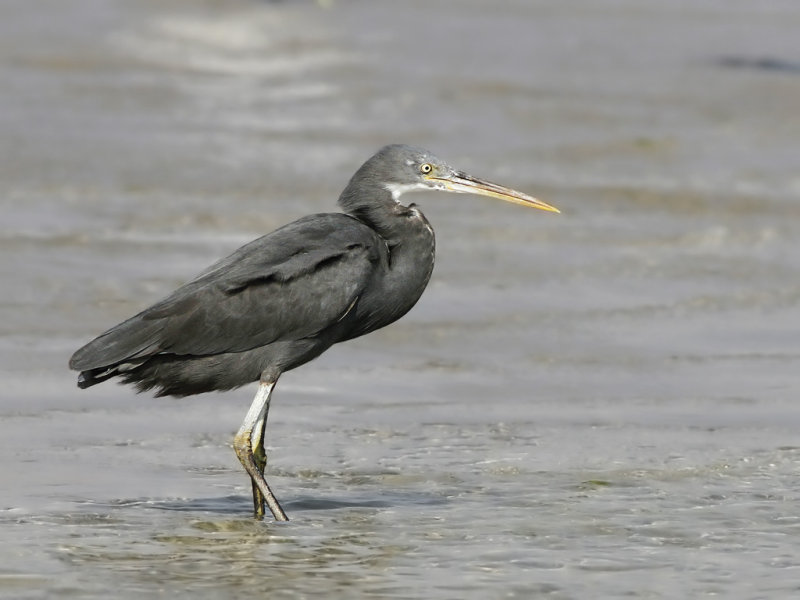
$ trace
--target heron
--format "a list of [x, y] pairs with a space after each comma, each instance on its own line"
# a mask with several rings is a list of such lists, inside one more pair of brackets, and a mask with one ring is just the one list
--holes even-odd
[[157, 303], [106, 331], [76, 351], [69, 361], [70, 368], [80, 372], [77, 385], [84, 389], [112, 378], [134, 385], [139, 392], [155, 390], [155, 396], [181, 397], [212, 391], [225, 391], [258, 381], [255, 397], [233, 441], [234, 451], [251, 480], [255, 519], [262, 520], [268, 507], [276, 521], [289, 520], [263, 475], [266, 467], [265, 432], [272, 393], [281, 374], [317, 357], [334, 344], [362, 336], [398, 320], [414, 306], [428, 284], [434, 266], [435, 240], [431, 225], [415, 203], [403, 204], [400, 197], [411, 191], [432, 190], [477, 194], [557, 213], [557, 208], [521, 192], [478, 178], [454, 168], [425, 149], [400, 144], [384, 146], [357, 170], [337, 200], [342, 212], [313, 214], [296, 220], [239, 248]]

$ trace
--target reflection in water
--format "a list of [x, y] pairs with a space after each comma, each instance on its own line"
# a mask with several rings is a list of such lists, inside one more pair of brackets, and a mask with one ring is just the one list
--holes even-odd
[[83, 534], [81, 542], [64, 546], [59, 551], [60, 558], [75, 567], [91, 571], [111, 569], [123, 589], [151, 592], [158, 590], [165, 582], [180, 586], [182, 582], [190, 582], [201, 595], [204, 589], [223, 590], [230, 594], [291, 590], [293, 594], [315, 593], [322, 586], [329, 592], [356, 588], [365, 594], [389, 583], [384, 574], [397, 556], [412, 551], [410, 547], [386, 541], [376, 511], [341, 514], [326, 526], [310, 517], [301, 524], [258, 523], [250, 519], [196, 519], [169, 533], [153, 533], [149, 539], [141, 537], [141, 530], [109, 536], [107, 519], [100, 515], [65, 521], [65, 527], [80, 526]]

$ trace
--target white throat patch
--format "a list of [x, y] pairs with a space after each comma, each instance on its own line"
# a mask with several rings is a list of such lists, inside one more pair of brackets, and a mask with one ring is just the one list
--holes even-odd
[[418, 190], [428, 190], [433, 189], [422, 183], [417, 182], [417, 183], [404, 184], [392, 183], [385, 183], [384, 186], [391, 194], [394, 201], [399, 203], [399, 198], [405, 193]]

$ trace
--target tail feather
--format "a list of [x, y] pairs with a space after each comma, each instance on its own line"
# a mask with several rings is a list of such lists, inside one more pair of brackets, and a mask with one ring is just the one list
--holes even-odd
[[102, 368], [100, 369], [96, 369], [83, 371], [79, 374], [77, 384], [79, 388], [84, 389], [103, 382], [117, 374], [117, 368]]
[[78, 387], [84, 389], [105, 381], [115, 376], [119, 375], [123, 376], [128, 380], [136, 380], [136, 376], [131, 376], [130, 373], [147, 362], [148, 358], [145, 357], [107, 366], [84, 370], [80, 372], [78, 379]]

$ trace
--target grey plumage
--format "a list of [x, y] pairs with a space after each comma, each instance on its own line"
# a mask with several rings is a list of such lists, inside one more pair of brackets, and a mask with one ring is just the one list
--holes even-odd
[[76, 351], [68, 366], [80, 372], [78, 386], [86, 388], [116, 376], [140, 390], [156, 389], [156, 395], [184, 396], [215, 390], [226, 390], [260, 380], [258, 394], [233, 444], [252, 480], [256, 516], [263, 516], [265, 501], [277, 519], [286, 518], [263, 477], [265, 461], [263, 434], [271, 391], [281, 374], [318, 356], [335, 343], [363, 335], [397, 320], [415, 305], [429, 281], [434, 263], [434, 231], [416, 206], [399, 203], [400, 194], [417, 189], [427, 189], [478, 193], [548, 210], [555, 209], [527, 195], [460, 173], [425, 150], [401, 145], [384, 146], [355, 173], [338, 200], [344, 213], [316, 214], [299, 219], [236, 250], [153, 306], [112, 328]]
[[159, 388], [158, 394], [180, 396], [218, 389], [231, 389], [259, 379], [262, 371], [271, 364], [280, 371], [295, 367], [300, 359], [310, 359], [353, 330], [345, 318], [380, 266], [388, 261], [388, 250], [372, 229], [344, 214], [319, 214], [303, 218], [240, 248], [161, 301], [111, 329], [76, 352], [69, 367], [84, 372], [84, 381], [94, 383], [97, 375], [133, 361], [145, 361], [117, 371], [126, 383], [136, 383], [140, 390]]
[[[115, 376], [143, 391], [156, 388], [156, 395], [184, 396], [215, 390], [227, 390], [258, 380], [267, 369], [279, 374], [311, 360], [334, 343], [362, 335], [397, 319], [413, 306], [427, 283], [433, 266], [433, 232], [421, 214], [395, 202], [382, 181], [388, 178], [386, 161], [394, 154], [415, 154], [418, 161], [430, 156], [426, 151], [402, 146], [387, 146], [357, 171], [339, 201], [343, 208], [361, 217], [338, 213], [317, 214], [301, 218], [238, 249], [159, 302], [97, 337], [73, 355], [69, 368], [80, 371], [79, 385], [85, 388]], [[391, 284], [398, 274], [409, 281], [412, 294], [397, 295]], [[423, 251], [416, 260], [406, 248], [417, 241]], [[408, 171], [405, 159], [392, 161]], [[360, 192], [366, 184], [371, 193], [365, 196]]]

